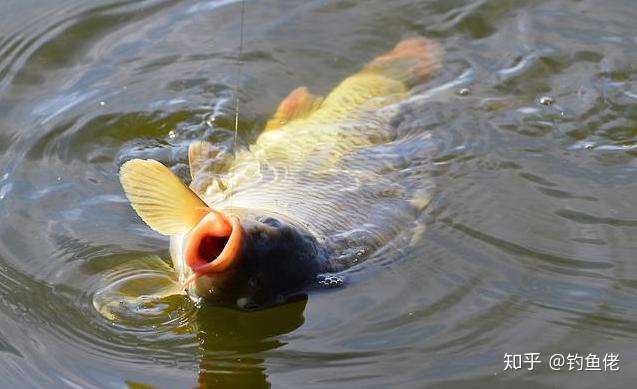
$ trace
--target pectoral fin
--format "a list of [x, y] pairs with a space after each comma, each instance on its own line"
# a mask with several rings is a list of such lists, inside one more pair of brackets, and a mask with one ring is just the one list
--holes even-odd
[[306, 87], [299, 87], [291, 92], [280, 104], [272, 118], [267, 123], [265, 127], [265, 131], [276, 129], [293, 120], [307, 117], [319, 108], [323, 100], [322, 97], [310, 94]]
[[93, 296], [93, 304], [97, 311], [105, 318], [114, 322], [129, 322], [133, 320], [138, 320], [139, 324], [151, 322], [165, 318], [180, 300], [179, 296], [185, 293], [183, 286], [178, 282], [177, 273], [158, 256], [152, 255], [128, 260], [120, 265], [110, 269], [102, 275], [99, 283], [101, 284]]
[[120, 181], [132, 206], [140, 217], [154, 230], [165, 235], [173, 235], [187, 232], [195, 226], [203, 216], [210, 211], [209, 207], [193, 192], [180, 181], [166, 166], [155, 160], [147, 160], [136, 159], [126, 162], [120, 169]]
[[209, 142], [205, 141], [195, 141], [190, 144], [188, 150], [188, 155], [189, 165], [191, 177], [194, 181], [198, 172], [206, 167], [208, 162], [220, 151], [216, 148]]

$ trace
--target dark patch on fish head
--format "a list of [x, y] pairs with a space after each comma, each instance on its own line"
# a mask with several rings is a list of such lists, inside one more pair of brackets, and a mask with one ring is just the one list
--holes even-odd
[[290, 298], [303, 293], [305, 289], [323, 269], [327, 255], [323, 247], [311, 233], [302, 227], [285, 221], [279, 217], [243, 215], [240, 219], [242, 242], [237, 258], [230, 267], [220, 272], [210, 272], [199, 275], [190, 291], [211, 303], [234, 306], [241, 309], [250, 310], [285, 302]]

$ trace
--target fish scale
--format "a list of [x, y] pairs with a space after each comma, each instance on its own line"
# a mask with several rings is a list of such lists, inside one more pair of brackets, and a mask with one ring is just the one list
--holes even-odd
[[[241, 307], [281, 300], [281, 294], [291, 293], [313, 281], [319, 273], [339, 271], [363, 260], [407, 231], [427, 202], [431, 181], [421, 172], [418, 180], [405, 173], [420, 166], [420, 158], [395, 160], [409, 135], [400, 136], [394, 119], [401, 109], [401, 103], [410, 97], [409, 89], [440, 67], [442, 51], [438, 44], [423, 38], [411, 38], [400, 43], [391, 51], [372, 60], [359, 72], [345, 79], [325, 99], [311, 94], [305, 87], [295, 89], [281, 103], [254, 144], [241, 150], [235, 149], [231, 161], [226, 157], [217, 168], [206, 162], [219, 156], [218, 147], [206, 142], [192, 142], [188, 154], [192, 181], [189, 190], [166, 168], [157, 161], [131, 160], [122, 166], [121, 182], [134, 208], [146, 223], [157, 231], [171, 235], [171, 255], [180, 280], [191, 295], [233, 303]], [[409, 142], [421, 142], [424, 150], [429, 138], [413, 139]], [[237, 94], [235, 118], [238, 126], [238, 98]]]

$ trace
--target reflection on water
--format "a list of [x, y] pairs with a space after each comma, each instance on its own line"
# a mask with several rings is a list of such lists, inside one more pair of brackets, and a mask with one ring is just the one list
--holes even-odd
[[214, 309], [205, 306], [197, 311], [195, 324], [200, 356], [198, 383], [206, 387], [224, 386], [253, 388], [258, 387], [265, 387], [270, 384], [263, 357], [258, 355], [280, 347], [288, 343], [280, 337], [293, 331], [304, 323], [303, 315], [307, 300], [301, 300], [267, 310], [254, 312], [243, 312], [227, 309]]
[[204, 303], [195, 308], [187, 297], [180, 293], [175, 274], [168, 265], [156, 256], [128, 258], [109, 269], [96, 269], [103, 278], [97, 281], [103, 285], [93, 296], [93, 303], [97, 311], [116, 328], [151, 335], [157, 332], [172, 332], [176, 335], [190, 334], [198, 346], [193, 355], [199, 358], [199, 373], [197, 382], [206, 387], [221, 385], [235, 387], [267, 387], [269, 383], [263, 357], [256, 357], [261, 353], [281, 347], [287, 343], [281, 336], [290, 333], [303, 324], [307, 296], [301, 296], [286, 304], [262, 311], [248, 312], [214, 307]]
[[[432, 201], [409, 229], [417, 232], [407, 241], [397, 241], [345, 272], [346, 287], [310, 293], [307, 299], [253, 314], [206, 306], [197, 308], [183, 295], [157, 300], [128, 300], [127, 291], [171, 285], [166, 240], [140, 224], [123, 195], [116, 176], [117, 166], [129, 158], [155, 158], [187, 177], [186, 148], [192, 139], [209, 139], [227, 150], [232, 141], [232, 103], [240, 5], [233, 1], [10, 1], [3, 2], [0, 30], [0, 384], [32, 387], [213, 386], [239, 387], [360, 386], [455, 387], [629, 387], [634, 383], [637, 345], [637, 196], [637, 27], [631, 18], [634, 2], [552, 1], [326, 1], [304, 2], [273, 0], [246, 3], [245, 63], [240, 88], [243, 111], [240, 141], [252, 142], [279, 101], [300, 84], [320, 94], [407, 35], [422, 35], [436, 38], [447, 50], [445, 66], [396, 117], [392, 125], [409, 140], [396, 145], [390, 162], [416, 161], [422, 172], [436, 179]], [[621, 354], [621, 370], [616, 373], [556, 373], [543, 365], [536, 371], [503, 372], [503, 354], [524, 352]], [[108, 306], [106, 318], [99, 313], [100, 295], [115, 280], [122, 280], [120, 302]]]

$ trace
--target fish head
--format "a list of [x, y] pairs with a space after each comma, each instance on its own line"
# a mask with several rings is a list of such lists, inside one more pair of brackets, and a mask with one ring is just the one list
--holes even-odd
[[316, 278], [327, 258], [326, 251], [306, 228], [287, 217], [269, 211], [246, 209], [212, 209], [199, 196], [186, 186], [165, 166], [158, 161], [134, 159], [123, 164], [120, 170], [120, 180], [127, 196], [138, 215], [155, 231], [171, 237], [171, 256], [180, 281], [191, 297], [196, 300], [208, 300], [221, 305], [229, 305], [244, 309], [252, 309], [283, 302], [299, 293]]
[[187, 273], [185, 285], [190, 296], [194, 299], [200, 299], [220, 305], [228, 305], [248, 310], [284, 302], [307, 286], [321, 270], [321, 265], [326, 257], [325, 251], [311, 233], [297, 223], [292, 223], [282, 216], [244, 210], [240, 212], [228, 213], [212, 210], [183, 238], [182, 255], [181, 261], [185, 264], [181, 268]]

